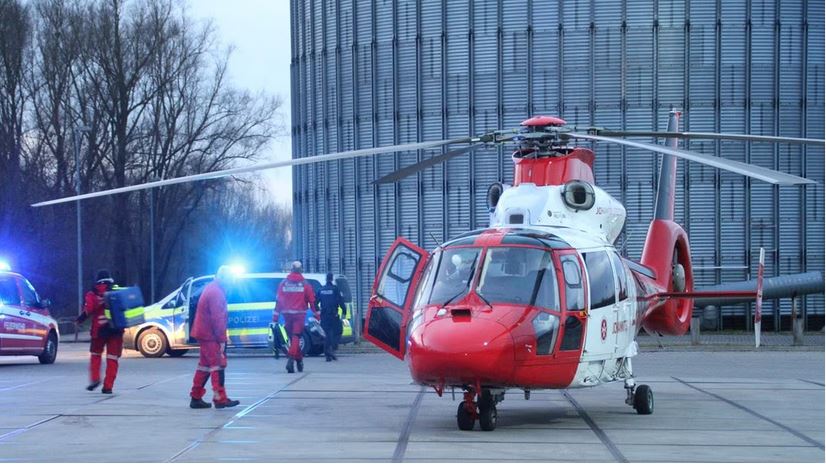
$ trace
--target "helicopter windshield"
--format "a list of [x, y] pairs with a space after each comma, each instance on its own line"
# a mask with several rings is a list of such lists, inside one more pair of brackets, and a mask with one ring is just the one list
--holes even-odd
[[486, 300], [492, 303], [505, 303], [538, 306], [554, 310], [559, 310], [559, 301], [556, 280], [553, 263], [550, 252], [541, 249], [522, 247], [493, 247], [488, 249], [485, 257], [477, 290], [478, 294]]
[[452, 248], [442, 252], [432, 260], [425, 273], [424, 280], [425, 284], [416, 306], [423, 304], [447, 305], [460, 299], [468, 293], [478, 261], [481, 250], [480, 248]]

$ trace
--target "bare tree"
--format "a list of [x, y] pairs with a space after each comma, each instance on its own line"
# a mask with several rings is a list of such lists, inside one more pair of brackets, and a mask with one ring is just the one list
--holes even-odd
[[[16, 205], [14, 211], [30, 211], [32, 224], [39, 225], [28, 239], [35, 243], [60, 245], [58, 268], [71, 273], [74, 234], [64, 226], [74, 220], [73, 210], [65, 208], [25, 209], [29, 200], [62, 195], [74, 191], [73, 127], [87, 127], [82, 139], [81, 190], [88, 191], [226, 168], [256, 158], [270, 141], [284, 129], [276, 122], [280, 99], [235, 89], [226, 77], [230, 49], [221, 48], [212, 25], [190, 21], [182, 4], [174, 0], [32, 0], [29, 9], [21, 7], [18, 0], [0, 0], [3, 21], [0, 34], [20, 39], [2, 41], [3, 72], [12, 68], [4, 63], [22, 63], [9, 79], [4, 77], [0, 92], [14, 94], [18, 106], [11, 107], [11, 98], [2, 98], [0, 110], [18, 117], [4, 119], [2, 130], [16, 134], [16, 166], [23, 170], [26, 202]], [[189, 272], [179, 264], [187, 237], [199, 235], [213, 217], [224, 217], [220, 209], [232, 207], [229, 195], [241, 195], [246, 201], [267, 202], [255, 193], [255, 181], [233, 187], [223, 180], [168, 187], [155, 192], [157, 279], [159, 286]], [[126, 283], [140, 282], [148, 289], [148, 200], [147, 193], [92, 200], [84, 204], [84, 239], [89, 246], [84, 253], [87, 268], [112, 267]], [[245, 220], [285, 215], [256, 203], [246, 212]], [[21, 17], [15, 30], [4, 20], [15, 12]], [[3, 147], [0, 169], [4, 169], [12, 151]], [[56, 258], [42, 252], [39, 263], [46, 267]], [[255, 233], [267, 235], [267, 230], [255, 227]], [[283, 247], [271, 237], [265, 241]]]

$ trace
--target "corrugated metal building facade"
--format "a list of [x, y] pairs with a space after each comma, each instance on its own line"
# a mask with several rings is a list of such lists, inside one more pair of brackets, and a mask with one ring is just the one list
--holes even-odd
[[[351, 149], [464, 136], [496, 128], [511, 128], [533, 114], [560, 115], [570, 123], [636, 130], [664, 130], [671, 105], [684, 109], [683, 130], [823, 138], [824, 127], [824, 3], [804, 0], [695, 0], [650, 2], [621, 0], [292, 0], [292, 124], [293, 156], [300, 157]], [[295, 168], [294, 173], [294, 236], [297, 255], [309, 270], [342, 272], [355, 284], [359, 307], [364, 308], [379, 261], [396, 236], [403, 235], [431, 250], [438, 241], [487, 224], [486, 190], [493, 181], [511, 182], [513, 168], [507, 148], [480, 150], [392, 185], [373, 186], [371, 181], [398, 168], [444, 151], [423, 151]], [[696, 164], [680, 164], [676, 218], [689, 231], [697, 286], [748, 279], [756, 274], [757, 249], [767, 249], [767, 275], [824, 269], [824, 154], [821, 148], [738, 142], [692, 141], [687, 148], [805, 176], [820, 182], [817, 186], [780, 188]], [[629, 221], [617, 245], [627, 257], [639, 258], [653, 208], [656, 156], [630, 148], [599, 144], [595, 168], [597, 183], [627, 206]], [[764, 328], [788, 327], [788, 319], [771, 316], [790, 313], [790, 301], [769, 302], [764, 309]], [[727, 326], [744, 324], [750, 312], [748, 304], [723, 308]], [[824, 314], [822, 295], [805, 300], [808, 315]]]

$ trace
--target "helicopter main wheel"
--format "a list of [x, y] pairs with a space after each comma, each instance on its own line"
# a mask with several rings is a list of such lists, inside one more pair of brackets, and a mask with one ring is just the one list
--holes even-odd
[[654, 404], [653, 393], [650, 387], [646, 385], [638, 385], [635, 390], [634, 395], [634, 403], [633, 405], [638, 414], [643, 415], [648, 415], [653, 413]]
[[[457, 424], [459, 429], [464, 431], [468, 431], [473, 430], [475, 422], [474, 414], [471, 413], [466, 405], [465, 401], [459, 403], [457, 414]], [[472, 407], [475, 409], [475, 406]]]
[[492, 431], [496, 428], [497, 418], [497, 410], [495, 404], [492, 400], [479, 402], [479, 422], [481, 430], [486, 431]]

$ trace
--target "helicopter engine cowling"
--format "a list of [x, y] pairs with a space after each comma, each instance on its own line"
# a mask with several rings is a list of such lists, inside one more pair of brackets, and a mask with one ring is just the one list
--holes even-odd
[[[688, 238], [684, 229], [673, 221], [669, 220], [655, 219], [651, 223], [645, 244], [641, 262], [656, 271], [656, 287], [665, 292], [691, 292], [693, 288], [693, 278]], [[665, 301], [652, 301], [643, 316], [642, 324], [648, 331], [670, 335], [682, 335], [689, 329], [693, 304], [693, 300], [689, 298], [673, 298]]]

